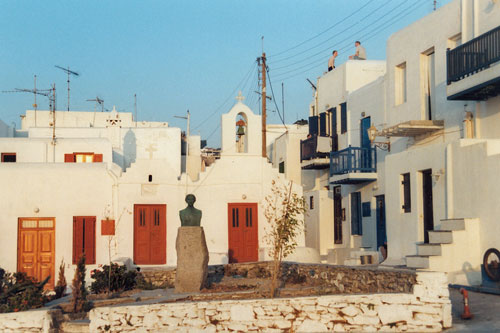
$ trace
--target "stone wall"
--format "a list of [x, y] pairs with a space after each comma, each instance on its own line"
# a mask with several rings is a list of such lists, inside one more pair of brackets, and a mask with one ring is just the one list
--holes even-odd
[[90, 332], [121, 331], [133, 331], [139, 329], [146, 332], [165, 331], [177, 332], [199, 330], [210, 332], [227, 330], [236, 331], [262, 330], [269, 332], [296, 331], [300, 332], [347, 331], [411, 331], [415, 332], [438, 331], [451, 326], [451, 306], [445, 273], [427, 272], [418, 272], [412, 293], [383, 294], [340, 295], [308, 297], [246, 300], [234, 300], [203, 302], [190, 302], [120, 307], [104, 307], [90, 310]]
[[145, 269], [147, 270], [141, 269], [140, 273], [146, 282], [151, 284], [152, 286], [160, 288], [173, 288], [175, 284], [176, 271], [175, 267], [171, 269]]
[[39, 332], [48, 333], [51, 329], [53, 327], [52, 322], [52, 318], [48, 310], [33, 310], [29, 311], [6, 313], [0, 313], [0, 332]]

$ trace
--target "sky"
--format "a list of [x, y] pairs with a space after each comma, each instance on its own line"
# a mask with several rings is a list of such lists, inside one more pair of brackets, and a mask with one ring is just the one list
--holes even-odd
[[[354, 41], [360, 40], [367, 51], [368, 59], [385, 60], [386, 41], [391, 34], [433, 11], [433, 0], [216, 0], [205, 1], [138, 0], [44, 0], [0, 0], [0, 91], [10, 91], [16, 88], [33, 89], [35, 74], [37, 78], [37, 89], [47, 89], [55, 83], [57, 94], [57, 110], [67, 110], [67, 74], [54, 66], [68, 67], [80, 75], [70, 77], [70, 108], [74, 111], [94, 111], [95, 103], [87, 100], [98, 97], [104, 100], [104, 107], [110, 111], [115, 105], [118, 111], [134, 112], [134, 93], [137, 97], [137, 117], [139, 121], [167, 121], [172, 126], [186, 130], [186, 121], [175, 117], [191, 114], [191, 133], [200, 135], [212, 147], [220, 147], [220, 115], [229, 111], [236, 102], [235, 98], [241, 89], [245, 102], [255, 113], [259, 113], [258, 70], [256, 59], [266, 52], [268, 68], [268, 95], [274, 89], [274, 101], [267, 101], [268, 123], [282, 123], [282, 87], [284, 92], [284, 117], [287, 124], [308, 116], [313, 91], [306, 78], [313, 82], [326, 71], [328, 59], [333, 49], [339, 50], [336, 66], [346, 61], [349, 55], [354, 53]], [[20, 116], [33, 106], [33, 93], [0, 93], [0, 121], [19, 127]], [[49, 105], [47, 97], [37, 96], [38, 109], [48, 110]], [[438, 8], [452, 0], [439, 0]]]

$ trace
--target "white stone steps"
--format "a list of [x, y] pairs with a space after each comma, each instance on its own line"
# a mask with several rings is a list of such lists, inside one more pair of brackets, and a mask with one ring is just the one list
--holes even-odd
[[429, 244], [449, 244], [453, 242], [453, 236], [452, 231], [442, 230], [431, 230], [433, 231], [428, 231], [429, 239]]
[[429, 256], [417, 255], [409, 255], [411, 256], [406, 256], [406, 266], [410, 268], [416, 268], [425, 269], [429, 268]]
[[88, 333], [90, 332], [89, 328], [90, 322], [89, 320], [77, 320], [79, 321], [62, 322], [60, 326], [59, 332], [72, 333]]
[[447, 231], [465, 230], [465, 219], [461, 218], [462, 219], [445, 219], [441, 220], [441, 226], [440, 230]]
[[420, 243], [422, 244], [417, 244], [417, 254], [423, 256], [440, 256], [442, 252], [441, 249], [441, 245], [439, 244], [432, 244]]

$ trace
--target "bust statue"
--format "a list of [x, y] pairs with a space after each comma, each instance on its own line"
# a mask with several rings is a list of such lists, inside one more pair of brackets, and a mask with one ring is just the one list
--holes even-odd
[[197, 209], [193, 206], [197, 198], [192, 194], [187, 194], [185, 200], [188, 205], [185, 209], [179, 211], [180, 218], [182, 227], [189, 226], [200, 226], [202, 215], [202, 211]]

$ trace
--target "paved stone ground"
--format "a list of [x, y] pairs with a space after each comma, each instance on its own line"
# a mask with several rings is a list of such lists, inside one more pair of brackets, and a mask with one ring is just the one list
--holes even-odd
[[462, 320], [460, 316], [463, 312], [463, 295], [456, 289], [450, 288], [450, 297], [452, 304], [453, 327], [445, 332], [496, 332], [500, 331], [500, 295], [473, 292], [469, 291], [469, 305], [471, 313], [475, 316], [470, 320]]

